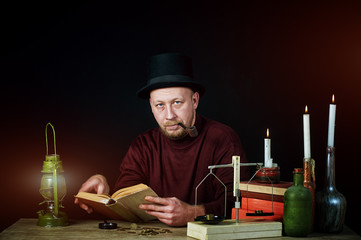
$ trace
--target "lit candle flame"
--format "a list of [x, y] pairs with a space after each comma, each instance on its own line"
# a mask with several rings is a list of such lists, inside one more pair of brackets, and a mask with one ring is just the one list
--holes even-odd
[[332, 103], [335, 103], [335, 97], [333, 93], [332, 98]]
[[269, 128], [267, 128], [267, 138], [269, 138]]
[[306, 104], [305, 109], [305, 113], [308, 113], [308, 106]]

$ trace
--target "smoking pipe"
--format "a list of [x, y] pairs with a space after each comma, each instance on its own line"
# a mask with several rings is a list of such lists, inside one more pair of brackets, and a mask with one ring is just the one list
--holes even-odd
[[190, 137], [196, 137], [198, 136], [198, 132], [195, 126], [187, 127], [183, 124], [182, 123], [178, 123], [178, 125], [179, 125], [186, 130]]

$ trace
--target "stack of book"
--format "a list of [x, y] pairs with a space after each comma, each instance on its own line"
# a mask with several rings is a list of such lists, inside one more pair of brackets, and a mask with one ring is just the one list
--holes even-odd
[[[239, 219], [252, 218], [260, 218], [268, 220], [278, 221], [282, 221], [283, 217], [284, 198], [284, 194], [287, 189], [294, 183], [290, 182], [280, 182], [276, 184], [270, 184], [264, 183], [260, 183], [255, 181], [251, 181], [247, 187], [247, 181], [240, 182], [241, 196], [242, 196], [241, 209], [239, 209]], [[232, 219], [236, 219], [236, 210], [234, 207], [232, 210]]]

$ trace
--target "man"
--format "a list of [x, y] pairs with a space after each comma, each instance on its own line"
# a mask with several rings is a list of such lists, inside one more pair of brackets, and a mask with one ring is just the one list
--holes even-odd
[[[194, 219], [196, 211], [197, 216], [208, 214], [223, 216], [224, 212], [224, 187], [216, 178], [207, 178], [197, 190], [197, 206], [195, 210], [195, 188], [209, 172], [208, 165], [230, 164], [234, 155], [241, 156], [241, 162], [245, 162], [246, 158], [237, 134], [230, 127], [208, 119], [196, 113], [200, 97], [205, 91], [204, 87], [193, 80], [192, 67], [190, 58], [180, 54], [168, 53], [153, 56], [149, 64], [147, 85], [138, 91], [138, 96], [149, 100], [152, 112], [160, 128], [151, 129], [137, 137], [130, 147], [120, 166], [120, 175], [115, 185], [115, 190], [141, 183], [149, 186], [161, 197], [145, 197], [150, 204], [138, 206], [149, 214], [155, 216], [161, 221], [171, 226], [183, 226]], [[233, 168], [224, 168], [213, 171], [227, 187], [227, 212], [229, 217], [234, 200], [232, 196], [233, 174]], [[109, 193], [109, 187], [105, 177], [101, 175], [94, 175], [83, 184], [79, 191], [102, 193]], [[84, 209], [89, 213], [93, 211], [88, 206], [75, 200]], [[191, 127], [197, 131], [190, 134], [189, 130]], [[242, 167], [241, 176], [246, 176]]]

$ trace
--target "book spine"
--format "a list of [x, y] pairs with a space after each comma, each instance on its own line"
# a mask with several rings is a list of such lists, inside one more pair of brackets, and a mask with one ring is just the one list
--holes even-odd
[[273, 196], [270, 194], [261, 193], [253, 192], [241, 191], [241, 194], [242, 198], [252, 198], [256, 199], [267, 200], [272, 201], [272, 196], [274, 202], [284, 202], [284, 196], [277, 195], [273, 195]]

